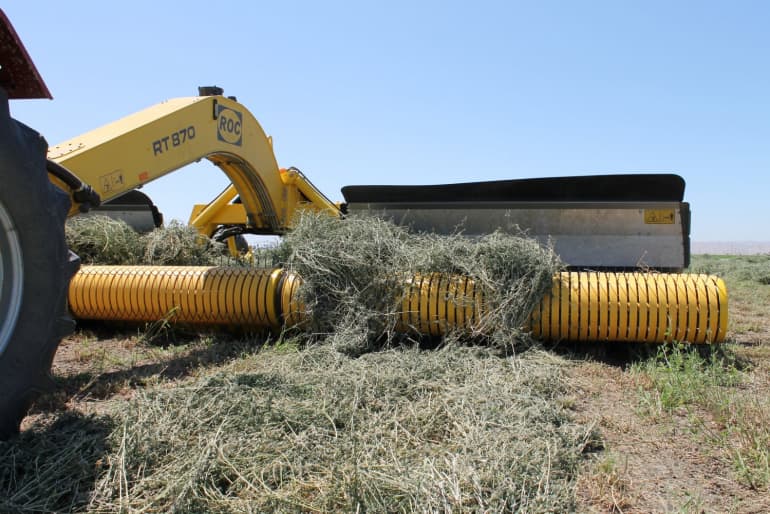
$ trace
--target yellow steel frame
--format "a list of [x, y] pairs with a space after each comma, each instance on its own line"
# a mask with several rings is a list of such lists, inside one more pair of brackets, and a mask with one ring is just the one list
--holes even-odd
[[[286, 214], [284, 227], [290, 227], [293, 213], [299, 209], [323, 210], [334, 216], [340, 216], [339, 208], [329, 200], [298, 170], [294, 168], [278, 170], [284, 188], [282, 198], [285, 205], [290, 206]], [[189, 224], [197, 228], [202, 232], [211, 235], [219, 225], [241, 225], [247, 216], [245, 206], [241, 203], [231, 203], [239, 194], [235, 186], [231, 185], [207, 204], [197, 204], [193, 206], [189, 220]]]
[[[49, 148], [49, 158], [63, 165], [96, 190], [104, 202], [205, 157], [220, 168], [230, 179], [232, 186], [208, 205], [197, 208], [191, 217], [194, 226], [209, 236], [220, 223], [241, 224], [263, 234], [283, 234], [289, 227], [294, 214], [299, 208], [311, 209], [339, 216], [339, 208], [324, 196], [297, 170], [280, 170], [276, 161], [271, 141], [252, 114], [242, 104], [222, 96], [204, 96], [172, 99], [139, 112]], [[236, 194], [240, 196], [241, 204], [230, 204]], [[73, 206], [72, 214], [77, 213], [77, 206]]]

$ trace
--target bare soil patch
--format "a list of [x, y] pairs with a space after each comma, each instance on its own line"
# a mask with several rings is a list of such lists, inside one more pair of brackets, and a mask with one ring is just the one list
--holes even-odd
[[577, 417], [584, 422], [595, 422], [604, 442], [604, 451], [584, 466], [578, 489], [578, 497], [587, 512], [770, 512], [770, 498], [766, 490], [756, 490], [738, 482], [725, 449], [710, 443], [706, 434], [720, 429], [719, 424], [701, 409], [691, 407], [679, 409], [672, 417], [654, 419], [640, 413], [636, 382], [626, 371], [614, 365], [597, 362], [583, 362], [575, 365], [569, 374], [575, 387]]

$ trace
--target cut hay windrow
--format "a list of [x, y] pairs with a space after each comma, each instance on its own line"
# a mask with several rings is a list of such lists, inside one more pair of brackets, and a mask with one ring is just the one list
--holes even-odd
[[[310, 340], [332, 344], [341, 351], [358, 354], [416, 336], [416, 331], [404, 331], [403, 302], [421, 286], [413, 284], [415, 277], [460, 276], [484, 295], [483, 316], [467, 330], [444, 333], [443, 337], [456, 338], [508, 347], [529, 341], [527, 334], [522, 332], [532, 311], [551, 288], [554, 274], [560, 269], [560, 262], [552, 250], [529, 238], [496, 232], [477, 238], [460, 235], [415, 234], [400, 226], [372, 217], [350, 217], [342, 221], [317, 213], [301, 213], [296, 220], [294, 228], [266, 258], [264, 249], [260, 255], [259, 262], [272, 261], [301, 279], [299, 302], [308, 310], [302, 333]], [[193, 229], [174, 224], [142, 236], [134, 235], [125, 224], [102, 217], [73, 219], [68, 228], [72, 248], [85, 254], [84, 261], [91, 264], [216, 265], [227, 263], [223, 245], [204, 238]], [[130, 312], [113, 313], [114, 319], [132, 320]], [[105, 305], [98, 308], [101, 314], [113, 311], [119, 305]], [[138, 288], [143, 282], [132, 278], [129, 282]], [[127, 268], [116, 274], [137, 272]], [[122, 282], [115, 282], [124, 294]], [[165, 312], [156, 315], [163, 319]]]
[[[468, 277], [484, 292], [485, 316], [478, 333], [488, 334], [487, 343], [508, 347], [529, 340], [521, 331], [533, 309], [552, 286], [554, 275], [562, 266], [551, 248], [542, 246], [532, 239], [496, 232], [477, 238], [468, 238], [459, 233], [451, 236], [410, 232], [389, 222], [370, 217], [351, 217], [342, 222], [319, 214], [304, 213], [297, 219], [295, 229], [284, 238], [276, 251], [277, 259], [303, 279], [299, 297], [313, 316], [306, 332], [347, 352], [357, 354], [404, 337], [396, 330], [401, 316], [405, 281], [421, 274], [437, 273]], [[451, 337], [467, 337], [469, 334], [452, 333]]]
[[196, 378], [137, 391], [132, 400], [113, 400], [108, 417], [83, 417], [25, 432], [16, 444], [0, 442], [0, 511], [19, 512], [391, 512], [569, 512], [575, 509], [575, 480], [584, 449], [595, 441], [593, 431], [573, 422], [562, 398], [567, 393], [560, 359], [535, 350], [507, 358], [489, 348], [450, 345], [433, 351], [405, 348], [374, 352], [352, 359], [326, 344], [305, 349], [288, 345], [258, 352]]

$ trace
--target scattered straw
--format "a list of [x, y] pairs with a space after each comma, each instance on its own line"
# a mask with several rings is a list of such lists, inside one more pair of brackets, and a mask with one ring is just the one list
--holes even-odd
[[289, 352], [268, 350], [226, 371], [171, 389], [158, 389], [143, 393], [116, 414], [120, 421], [111, 438], [112, 450], [106, 461], [110, 464], [97, 483], [89, 508], [96, 511], [139, 511], [151, 506], [155, 511], [210, 512], [302, 511], [306, 512], [569, 511], [574, 508], [573, 486], [579, 458], [587, 436], [585, 429], [573, 424], [555, 399], [565, 392], [559, 366], [548, 355], [530, 351], [525, 357], [501, 358], [488, 349], [449, 346], [434, 352], [406, 349], [371, 353], [357, 359], [348, 358], [327, 345]]

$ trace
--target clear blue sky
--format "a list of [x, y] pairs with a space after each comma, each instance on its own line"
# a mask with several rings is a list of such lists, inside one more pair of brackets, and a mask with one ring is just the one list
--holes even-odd
[[[770, 3], [759, 1], [692, 2], [650, 1], [409, 2], [399, 1], [321, 2], [135, 1], [127, 2], [14, 0], [4, 6], [56, 99], [14, 102], [13, 115], [42, 132], [54, 144], [168, 98], [195, 95], [198, 85], [219, 85], [249, 108], [272, 137], [280, 166], [298, 166], [330, 199], [341, 200], [340, 187], [349, 184], [409, 184], [624, 172], [677, 172], [687, 180], [686, 198], [693, 207], [693, 240], [770, 240]], [[190, 204], [208, 202], [228, 182], [215, 167], [197, 164], [146, 187], [168, 218], [188, 219]]]

